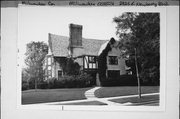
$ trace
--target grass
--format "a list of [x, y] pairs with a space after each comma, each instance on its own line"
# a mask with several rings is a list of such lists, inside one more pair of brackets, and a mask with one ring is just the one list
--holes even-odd
[[[32, 90], [22, 91], [22, 104], [29, 104], [40, 103], [55, 102], [66, 101], [75, 100], [79, 100], [86, 99], [85, 95], [83, 94], [88, 90], [94, 87], [89, 87], [87, 88], [77, 88], [59, 89], [46, 89]], [[103, 87], [95, 91], [95, 96], [99, 97], [97, 98], [110, 97], [121, 96], [138, 94], [136, 86], [121, 86], [117, 87]], [[142, 93], [154, 93], [159, 92], [159, 86], [143, 86], [142, 89]], [[82, 104], [89, 105], [93, 105], [99, 102], [90, 102], [92, 103], [83, 102], [81, 103], [78, 103], [78, 105], [84, 105]], [[75, 104], [74, 104], [72, 105], [77, 105]]]
[[107, 104], [97, 101], [87, 101], [85, 102], [70, 103], [64, 104], [62, 105], [107, 105]]
[[55, 102], [62, 101], [77, 100], [86, 99], [86, 97], [84, 95], [85, 91], [89, 90], [90, 89], [92, 88], [73, 88], [71, 89], [44, 89], [32, 90], [22, 91], [22, 104], [29, 104], [40, 103]]
[[[99, 98], [110, 97], [120, 96], [133, 95], [138, 94], [138, 91], [137, 86], [120, 86], [118, 87], [103, 87], [95, 91], [95, 96]], [[142, 94], [149, 93], [155, 93], [159, 92], [159, 86], [142, 86], [141, 89]]]
[[158, 101], [159, 99], [159, 95], [152, 95], [148, 96], [142, 96], [141, 98], [135, 97], [126, 98], [116, 99], [108, 100], [110, 101], [118, 103], [125, 103], [130, 102], [134, 104], [132, 105], [138, 105], [142, 103], [145, 103], [149, 101]]

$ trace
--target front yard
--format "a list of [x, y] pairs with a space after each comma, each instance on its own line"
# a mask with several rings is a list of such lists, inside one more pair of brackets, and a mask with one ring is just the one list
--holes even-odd
[[[95, 96], [99, 98], [109, 97], [122, 96], [130, 95], [134, 95], [138, 94], [138, 90], [137, 86], [120, 86], [116, 87], [103, 87], [95, 91]], [[141, 92], [142, 94], [151, 93], [158, 93], [159, 91], [159, 86], [142, 86], [141, 88]]]
[[[87, 90], [91, 89], [94, 87], [89, 87], [87, 88], [75, 88], [57, 89], [46, 89], [30, 90], [22, 91], [22, 104], [31, 104], [40, 103], [57, 102], [66, 101], [77, 100], [81, 100], [86, 99], [85, 95], [84, 94]], [[137, 86], [119, 86], [117, 87], [102, 87], [99, 89], [95, 91], [95, 96], [99, 98], [110, 97], [120, 96], [133, 95], [138, 95]], [[141, 88], [142, 94], [151, 93], [158, 93], [159, 91], [159, 86], [142, 86]], [[104, 105], [103, 103], [95, 101], [96, 102], [83, 102], [75, 104], [76, 103], [71, 103], [74, 105]], [[121, 100], [113, 100], [111, 101], [118, 102], [124, 102]], [[135, 99], [131, 98], [134, 100], [137, 100]], [[154, 98], [153, 96], [152, 99]]]
[[62, 101], [77, 100], [86, 99], [84, 94], [85, 92], [86, 91], [90, 89], [91, 88], [71, 88], [73, 89], [69, 88], [71, 89], [39, 89], [35, 91], [36, 90], [30, 90], [22, 91], [22, 104], [29, 104], [40, 103], [55, 102]]
[[124, 98], [116, 99], [112, 99], [108, 101], [110, 101], [123, 104], [124, 103], [131, 103], [128, 105], [132, 106], [133, 104], [133, 106], [142, 105], [144, 102], [144, 104], [153, 103], [154, 102], [158, 104], [153, 104], [153, 106], [158, 105], [159, 105], [159, 95], [150, 95], [148, 96], [142, 96], [141, 98], [135, 97]]

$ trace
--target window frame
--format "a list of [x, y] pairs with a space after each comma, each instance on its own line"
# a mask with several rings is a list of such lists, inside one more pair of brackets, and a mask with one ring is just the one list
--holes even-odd
[[96, 57], [94, 56], [88, 56], [89, 63], [96, 63]]
[[118, 65], [118, 56], [108, 56], [108, 64], [111, 65]]

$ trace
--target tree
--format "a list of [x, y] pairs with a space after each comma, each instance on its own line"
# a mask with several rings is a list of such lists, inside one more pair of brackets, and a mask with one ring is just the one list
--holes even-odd
[[160, 30], [160, 22], [159, 13], [125, 13], [120, 16], [114, 18], [113, 20], [117, 25], [117, 29], [116, 33], [119, 37], [120, 41], [120, 48], [125, 51], [123, 56], [129, 56], [129, 59], [134, 60], [135, 58], [135, 52], [134, 48], [136, 49], [137, 57], [138, 65], [139, 63], [138, 67], [140, 74], [140, 78], [141, 78], [143, 82], [150, 82], [156, 85], [159, 85], [159, 73], [160, 73], [159, 69], [160, 63], [159, 42], [160, 34], [159, 36]]
[[29, 83], [31, 83], [34, 87], [36, 90], [37, 88], [39, 80], [40, 82], [43, 78], [43, 71], [42, 67], [43, 63], [42, 61], [43, 61], [45, 57], [48, 52], [48, 48], [47, 44], [46, 44], [43, 42], [33, 42], [35, 41], [28, 43], [27, 45], [25, 56], [26, 54], [25, 64], [27, 65], [26, 72], [28, 75], [29, 81], [30, 79]]
[[75, 59], [71, 58], [67, 58], [66, 60], [66, 64], [64, 70], [65, 68], [65, 73], [68, 75], [78, 75], [80, 72], [80, 67], [78, 63], [73, 60]]

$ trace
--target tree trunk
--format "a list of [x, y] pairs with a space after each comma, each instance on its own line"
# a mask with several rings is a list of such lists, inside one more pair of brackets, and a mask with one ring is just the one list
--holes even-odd
[[140, 82], [138, 69], [137, 60], [137, 56], [136, 47], [135, 49], [135, 62], [136, 68], [136, 72], [138, 83], [138, 93], [140, 99], [141, 97], [141, 87]]

